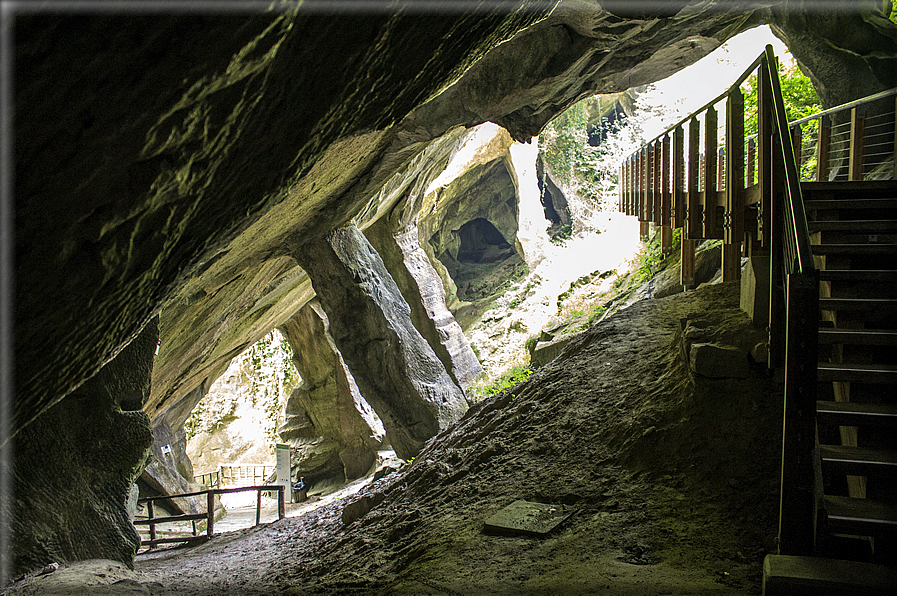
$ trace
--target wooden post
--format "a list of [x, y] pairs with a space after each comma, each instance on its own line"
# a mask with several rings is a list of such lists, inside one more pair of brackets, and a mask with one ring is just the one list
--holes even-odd
[[644, 148], [641, 148], [636, 155], [636, 183], [635, 188], [636, 198], [636, 216], [640, 222], [644, 220], [643, 196], [644, 183], [643, 182]]
[[720, 236], [717, 231], [717, 191], [715, 183], [717, 175], [718, 117], [717, 111], [711, 106], [707, 110], [705, 114], [704, 143], [704, 154], [705, 158], [704, 169], [705, 184], [704, 191], [704, 216], [703, 221], [704, 225], [703, 238], [719, 238]]
[[255, 525], [259, 525], [260, 521], [261, 513], [262, 489], [257, 489], [257, 501], [256, 520]]
[[895, 114], [894, 137], [894, 142], [893, 146], [895, 158], [894, 162], [894, 166], [892, 174], [892, 179], [897, 181], [897, 96], [895, 96]]
[[761, 195], [758, 217], [758, 238], [764, 248], [769, 248], [770, 243], [772, 199], [772, 101], [770, 82], [766, 73], [770, 67], [775, 68], [775, 65], [770, 66], [765, 55], [761, 61], [761, 65], [758, 71], [758, 172]]
[[631, 216], [635, 215], [634, 201], [635, 191], [635, 156], [633, 155], [628, 158], [628, 170], [627, 177], [628, 181], [627, 200], [627, 215]]
[[755, 174], [756, 146], [756, 140], [752, 138], [747, 141], [747, 172], [746, 174], [747, 186], [752, 186], [754, 183]]
[[666, 226], [671, 225], [671, 209], [670, 200], [672, 196], [670, 192], [670, 135], [663, 135], [663, 139], [660, 144], [662, 152], [660, 160], [660, 223]]
[[206, 492], [207, 498], [207, 537], [211, 538], [214, 533], [214, 527], [215, 503], [214, 499], [215, 493], [214, 489]]
[[727, 98], [726, 120], [726, 153], [728, 157], [726, 161], [726, 210], [724, 226], [725, 240], [722, 259], [723, 281], [733, 281], [741, 278], [741, 243], [744, 237], [744, 207], [743, 203], [744, 173], [743, 165], [744, 159], [744, 103], [743, 96], [739, 89], [734, 89]]
[[817, 275], [815, 271], [808, 274], [789, 274], [787, 281], [787, 320], [784, 415], [782, 464], [780, 499], [779, 554], [806, 556], [813, 554], [815, 546], [816, 504], [814, 456], [816, 436], [817, 335], [819, 312]]
[[700, 130], [700, 123], [694, 116], [689, 123], [689, 141], [687, 195], [687, 239], [699, 239], [703, 237], [702, 218], [701, 208], [699, 200]]
[[658, 139], [652, 144], [654, 148], [653, 155], [653, 179], [652, 183], [653, 207], [653, 223], [659, 226], [663, 225], [662, 212], [663, 193], [662, 178], [662, 142]]
[[[681, 124], [673, 132], [673, 153], [672, 157], [673, 165], [673, 193], [671, 205], [673, 220], [672, 224], [674, 228], [682, 228], [685, 224], [685, 215], [686, 211], [685, 198], [685, 183], [684, 132]], [[681, 238], [686, 238], [684, 233]]]
[[280, 490], [278, 490], [278, 519], [283, 519], [285, 516], [285, 489], [281, 484]]
[[654, 184], [654, 148], [653, 144], [648, 144], [645, 150], [645, 162], [644, 166], [645, 172], [645, 191], [644, 195], [645, 209], [644, 220], [648, 222], [653, 222], [654, 218], [654, 205], [655, 201], [654, 196], [655, 191]]
[[797, 173], [800, 177], [802, 161], [802, 142], [803, 132], [800, 125], [795, 125], [789, 129], [791, 136], [792, 147], [795, 157]]
[[695, 248], [696, 242], [695, 240], [682, 237], [680, 247], [680, 284], [686, 287], [695, 285]]
[[[148, 519], [152, 520], [154, 517], [154, 509], [153, 500], [147, 501], [147, 505]], [[156, 531], [154, 523], [149, 523], [149, 534], [151, 542], [156, 540]]]
[[851, 114], [850, 148], [849, 159], [849, 181], [862, 181], [864, 178], [864, 156], [865, 134], [865, 106], [860, 105], [853, 108]]
[[830, 117], [826, 115], [821, 117], [818, 130], [817, 153], [817, 166], [816, 181], [823, 182], [828, 180], [830, 168], [831, 125], [832, 125]]

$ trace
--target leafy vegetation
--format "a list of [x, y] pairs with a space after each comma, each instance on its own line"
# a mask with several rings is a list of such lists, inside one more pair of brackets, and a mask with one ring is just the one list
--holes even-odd
[[[277, 331], [273, 331], [234, 359], [240, 370], [240, 386], [245, 389], [245, 395], [253, 407], [262, 409], [265, 413], [265, 436], [270, 440], [272, 445], [278, 441], [276, 432], [281, 423], [281, 414], [290, 393], [301, 380], [292, 363], [292, 350], [285, 338]], [[194, 409], [184, 426], [187, 438], [192, 438], [201, 432], [214, 432], [236, 419], [236, 413], [241, 397], [238, 392], [224, 396], [218, 395], [205, 397]]]
[[527, 365], [519, 365], [512, 368], [507, 372], [496, 379], [485, 385], [471, 385], [467, 391], [468, 398], [475, 402], [482, 400], [512, 388], [518, 384], [524, 381], [533, 373], [533, 369]]

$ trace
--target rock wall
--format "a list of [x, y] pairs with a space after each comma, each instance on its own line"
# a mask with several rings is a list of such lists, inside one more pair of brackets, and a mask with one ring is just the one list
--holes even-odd
[[329, 333], [329, 321], [319, 302], [313, 299], [280, 327], [293, 349], [293, 362], [302, 379], [300, 386], [293, 390], [286, 404], [284, 425], [278, 431], [280, 438], [291, 447], [292, 477], [303, 476], [310, 485], [323, 480], [342, 482], [360, 477], [368, 471], [376, 458], [376, 451], [381, 444], [384, 433], [371, 408], [360, 393], [354, 379], [346, 367]]
[[373, 407], [382, 421], [387, 433], [387, 438], [400, 458], [409, 459], [417, 454], [424, 442], [461, 416], [467, 407], [462, 391], [451, 379], [442, 363], [411, 323], [410, 309], [376, 251], [356, 227], [348, 227], [337, 231], [329, 239], [308, 243], [294, 256], [309, 274], [321, 304], [330, 322], [330, 333], [365, 398]]
[[[98, 375], [161, 313], [161, 348], [146, 413], [175, 427], [230, 359], [296, 312], [313, 294], [306, 273], [309, 253], [330, 251], [325, 236], [364, 213], [374, 222], [401, 193], [381, 191], [402, 188], [401, 174], [426, 171], [429, 156], [451, 151], [459, 127], [490, 121], [503, 125], [516, 140], [529, 140], [552, 118], [584, 95], [620, 91], [660, 79], [696, 61], [734, 34], [759, 23], [773, 23], [831, 104], [895, 85], [897, 40], [878, 3], [843, 1], [844, 14], [819, 14], [810, 0], [728, 2], [707, 0], [662, 11], [605, 9], [598, 3], [562, 2], [549, 15], [543, 2], [520, 2], [516, 12], [455, 11], [451, 14], [314, 14], [299, 7], [256, 14], [68, 14], [38, 10], [13, 17], [15, 218], [14, 341], [16, 364], [13, 432], [25, 446], [15, 460], [17, 478], [30, 483], [40, 454], [57, 452], [57, 427], [69, 416], [96, 410], [92, 426], [73, 424], [63, 430], [127, 439], [122, 458], [78, 457], [73, 470], [46, 464], [42, 480], [61, 490], [68, 485], [54, 475], [90, 475], [116, 469], [115, 492], [150, 437], [140, 414], [114, 411]], [[41, 537], [54, 526], [74, 537], [85, 528], [35, 504], [15, 531]], [[426, 422], [400, 442], [407, 454], [454, 416], [428, 406], [406, 417]], [[84, 543], [45, 547], [44, 555], [21, 559], [35, 565], [52, 557], [86, 557], [96, 546], [91, 536]], [[93, 532], [119, 547], [132, 535], [115, 513]], [[327, 307], [340, 345], [356, 318], [335, 305]], [[129, 561], [129, 548], [112, 547], [114, 558]], [[424, 238], [445, 232], [431, 227]], [[451, 305], [452, 284], [444, 279]]]
[[88, 559], [110, 559], [130, 564], [139, 544], [139, 537], [130, 522], [126, 506], [132, 486], [143, 469], [154, 442], [148, 416], [140, 409], [149, 393], [152, 364], [158, 340], [158, 324], [154, 321], [97, 374], [17, 435], [15, 440], [14, 503], [4, 495], [3, 507], [12, 506], [12, 571], [16, 575], [49, 563]]

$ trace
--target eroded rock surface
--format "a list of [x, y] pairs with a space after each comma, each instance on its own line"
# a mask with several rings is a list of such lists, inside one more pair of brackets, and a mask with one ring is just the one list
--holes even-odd
[[353, 374], [363, 396], [373, 407], [383, 422], [390, 443], [402, 459], [414, 457], [426, 441], [463, 414], [467, 406], [463, 393], [447, 373], [442, 363], [411, 322], [410, 309], [377, 253], [359, 230], [350, 226], [337, 231], [330, 238], [308, 243], [294, 256], [311, 277], [316, 292], [330, 322], [330, 332], [336, 345]]
[[360, 393], [352, 376], [348, 371], [329, 333], [329, 322], [318, 301], [313, 299], [280, 328], [293, 349], [293, 362], [302, 379], [300, 386], [293, 390], [287, 401], [284, 425], [277, 431], [281, 439], [292, 447], [291, 456], [292, 477], [304, 476], [308, 485], [323, 480], [336, 480], [342, 482], [357, 478], [368, 472], [376, 458], [376, 451], [383, 439], [383, 430], [371, 408]]

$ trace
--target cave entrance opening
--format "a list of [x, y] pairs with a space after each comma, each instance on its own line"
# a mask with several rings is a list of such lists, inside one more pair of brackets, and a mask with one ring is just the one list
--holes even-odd
[[460, 244], [457, 260], [462, 263], [472, 264], [477, 263], [491, 263], [508, 258], [515, 252], [513, 247], [506, 240], [493, 224], [484, 218], [478, 218], [464, 224], [457, 233], [460, 239]]
[[187, 438], [187, 455], [193, 464], [196, 482], [203, 480], [203, 476], [218, 472], [221, 479], [231, 484], [266, 482], [273, 473], [275, 460], [275, 445], [279, 442], [277, 431], [283, 422], [285, 405], [290, 392], [301, 380], [292, 363], [292, 350], [280, 331], [273, 330], [252, 346], [231, 360], [226, 370], [211, 386], [208, 392], [193, 410], [184, 427]]

